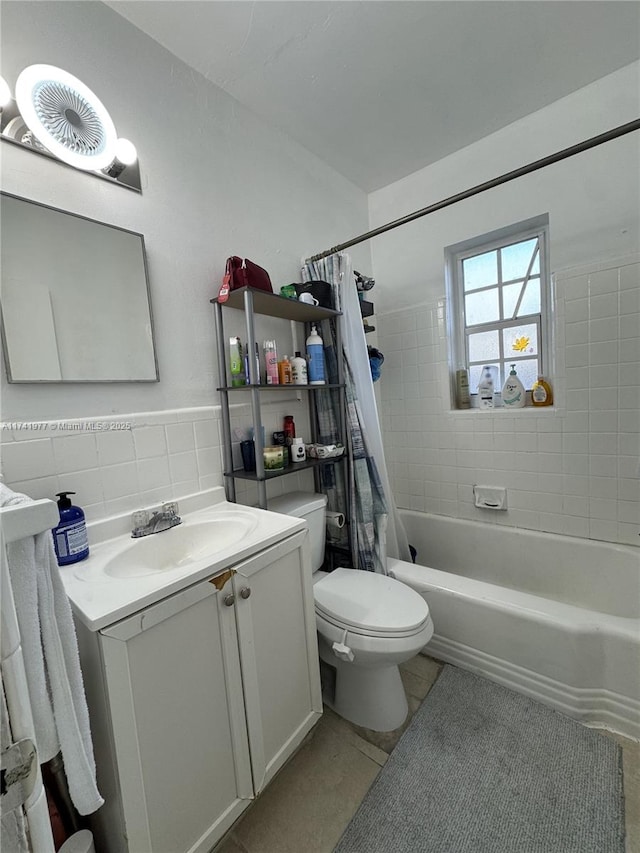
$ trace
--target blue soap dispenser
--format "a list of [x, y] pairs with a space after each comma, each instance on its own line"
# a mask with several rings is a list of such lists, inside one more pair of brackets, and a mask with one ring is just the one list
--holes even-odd
[[89, 547], [84, 513], [82, 509], [72, 504], [68, 496], [76, 493], [69, 491], [57, 493], [60, 523], [52, 532], [58, 565], [62, 566], [78, 562], [88, 557], [89, 553]]

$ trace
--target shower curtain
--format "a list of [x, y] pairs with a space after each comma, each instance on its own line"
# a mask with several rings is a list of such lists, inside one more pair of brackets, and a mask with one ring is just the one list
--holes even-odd
[[[332, 284], [335, 308], [343, 313], [338, 319], [341, 324], [343, 352], [337, 354], [330, 323], [322, 323], [329, 382], [336, 382], [336, 358], [343, 357], [347, 410], [346, 421], [349, 483], [342, 483], [341, 466], [337, 465], [323, 477], [323, 487], [327, 494], [329, 510], [343, 511], [349, 503], [350, 543], [354, 567], [386, 574], [386, 555], [409, 561], [411, 557], [405, 531], [396, 509], [389, 482], [358, 295], [349, 254], [340, 253], [315, 262], [305, 262], [302, 271], [302, 281], [323, 280]], [[337, 394], [327, 391], [317, 393], [318, 431], [319, 441], [335, 443], [338, 435]]]

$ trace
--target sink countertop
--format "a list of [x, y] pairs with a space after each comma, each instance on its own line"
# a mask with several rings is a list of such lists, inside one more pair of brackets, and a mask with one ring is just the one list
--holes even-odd
[[[93, 528], [89, 526], [90, 554], [86, 560], [60, 568], [61, 577], [75, 615], [92, 631], [97, 631], [202, 580], [209, 578], [305, 528], [307, 524], [301, 519], [221, 500], [217, 489], [211, 491], [207, 506], [201, 495], [192, 500], [180, 500], [180, 507], [183, 524], [169, 530], [136, 540], [130, 538], [130, 532], [119, 532], [131, 521], [129, 516], [98, 523]], [[251, 519], [250, 531], [239, 541], [177, 567], [140, 576], [116, 577], [106, 574], [102, 568], [133, 543], [161, 537], [168, 543], [173, 531], [189, 525], [221, 520], [233, 515]]]

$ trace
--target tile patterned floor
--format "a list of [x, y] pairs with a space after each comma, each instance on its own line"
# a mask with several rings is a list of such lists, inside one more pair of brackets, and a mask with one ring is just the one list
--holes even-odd
[[[352, 725], [326, 707], [323, 716], [295, 755], [234, 826], [214, 853], [331, 853], [334, 847], [376, 776], [440, 673], [443, 664], [419, 654], [400, 668], [409, 704], [409, 717], [402, 727], [390, 733], [381, 733]], [[640, 853], [640, 744], [620, 736], [605, 732], [620, 743], [623, 749], [625, 796], [625, 811], [627, 830], [626, 853]]]

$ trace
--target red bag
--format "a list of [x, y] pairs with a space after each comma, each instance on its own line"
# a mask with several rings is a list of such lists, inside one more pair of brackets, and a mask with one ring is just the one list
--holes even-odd
[[218, 295], [217, 301], [222, 303], [228, 300], [229, 291], [244, 287], [250, 287], [268, 292], [273, 293], [271, 281], [268, 272], [248, 259], [242, 259], [236, 256], [227, 258], [224, 279]]

